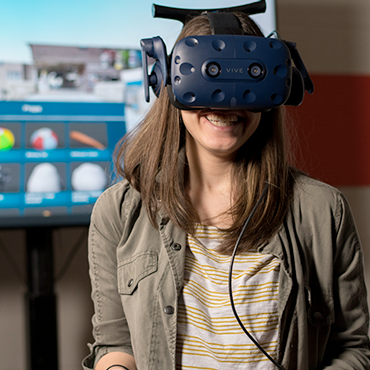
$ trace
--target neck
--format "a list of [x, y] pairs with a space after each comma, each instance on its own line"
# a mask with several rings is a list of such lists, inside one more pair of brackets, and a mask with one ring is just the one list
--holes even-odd
[[224, 214], [229, 210], [232, 205], [231, 183], [231, 174], [233, 163], [233, 158], [229, 157], [220, 157], [211, 153], [187, 148], [187, 157], [188, 165], [185, 177], [185, 190], [186, 194], [193, 206], [198, 212], [201, 222], [205, 224], [221, 227], [227, 227], [231, 225], [232, 221], [230, 215]]
[[229, 191], [231, 180], [231, 173], [233, 162], [224, 158], [211, 155], [207, 155], [207, 153], [201, 153], [187, 150], [188, 172], [187, 181], [190, 186], [194, 188], [207, 190], [211, 191], [226, 187]]

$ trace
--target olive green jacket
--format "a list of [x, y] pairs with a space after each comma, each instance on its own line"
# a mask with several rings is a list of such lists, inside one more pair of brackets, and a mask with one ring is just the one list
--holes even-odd
[[[339, 191], [327, 185], [301, 175], [295, 186], [293, 202], [282, 226], [269, 243], [259, 248], [260, 253], [269, 253], [278, 257], [281, 263], [279, 297], [279, 327], [278, 360], [287, 370], [340, 369], [370, 370], [370, 357], [368, 333], [369, 319], [361, 247], [349, 206]], [[186, 243], [186, 234], [165, 217], [158, 216], [158, 231], [151, 225], [138, 193], [125, 180], [106, 190], [97, 201], [92, 216], [89, 239], [89, 255], [92, 296], [95, 308], [93, 319], [93, 334], [96, 342], [90, 346], [91, 352], [83, 361], [84, 369], [92, 369], [101, 356], [112, 351], [122, 351], [134, 355], [139, 370], [175, 370], [176, 339], [178, 298], [182, 289]]]

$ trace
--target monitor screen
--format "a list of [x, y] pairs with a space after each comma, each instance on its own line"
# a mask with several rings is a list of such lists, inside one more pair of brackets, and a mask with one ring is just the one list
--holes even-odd
[[92, 207], [98, 196], [113, 182], [112, 156], [117, 140], [125, 134], [124, 113], [124, 105], [120, 103], [37, 102], [0, 102], [0, 227], [17, 227], [37, 225], [54, 225], [87, 224]]
[[[56, 19], [52, 8], [24, 2], [23, 11], [30, 15], [14, 33], [8, 33], [6, 24], [0, 25], [0, 31], [10, 36], [0, 40], [0, 228], [46, 226], [88, 225], [94, 202], [104, 190], [117, 180], [114, 175], [112, 159], [116, 144], [125, 133], [133, 128], [151, 106], [145, 102], [142, 78], [140, 39], [161, 36], [170, 51], [182, 26], [181, 22], [164, 19], [153, 19], [151, 13], [152, 0], [139, 0], [129, 3], [121, 1], [108, 0], [110, 7], [91, 7], [87, 0], [81, 0], [75, 10], [59, 9], [60, 14]], [[275, 0], [267, 0], [267, 13], [253, 16], [266, 36], [276, 28]], [[157, 2], [162, 5], [184, 8], [209, 8], [209, 1], [182, 0]], [[1, 7], [8, 20], [17, 17], [19, 9], [10, 2]], [[211, 8], [236, 6], [254, 2], [214, 0]], [[106, 18], [103, 14], [107, 8], [114, 9]], [[62, 19], [68, 19], [68, 26], [59, 24]], [[80, 9], [85, 17], [78, 16]], [[86, 32], [75, 32], [77, 28]]]

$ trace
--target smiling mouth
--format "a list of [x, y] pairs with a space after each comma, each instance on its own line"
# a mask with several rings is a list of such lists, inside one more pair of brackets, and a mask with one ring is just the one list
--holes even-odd
[[228, 115], [208, 114], [207, 116], [206, 114], [206, 119], [211, 123], [216, 126], [223, 127], [231, 126], [238, 122], [240, 117], [238, 115], [232, 114]]

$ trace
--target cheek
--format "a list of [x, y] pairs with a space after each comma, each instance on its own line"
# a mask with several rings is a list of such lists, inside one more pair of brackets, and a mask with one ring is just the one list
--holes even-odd
[[188, 133], [192, 134], [193, 131], [198, 121], [198, 116], [197, 111], [181, 111], [182, 120], [186, 130]]
[[247, 124], [246, 129], [248, 135], [251, 136], [257, 129], [260, 123], [261, 119], [261, 113], [257, 113], [247, 112], [249, 113], [246, 119], [249, 124]]
[[258, 113], [251, 112], [247, 112], [249, 113], [247, 119], [249, 119], [251, 123], [252, 122], [255, 127], [258, 127], [259, 124], [262, 116], [262, 113], [258, 112]]

